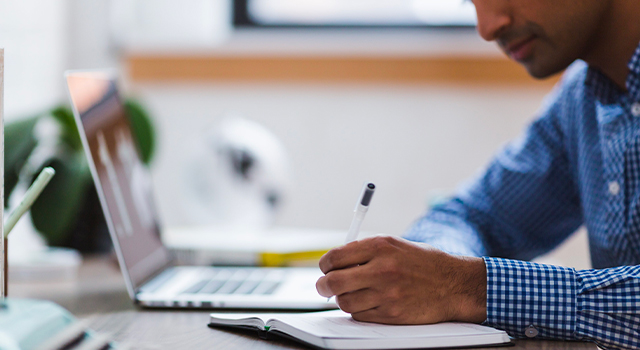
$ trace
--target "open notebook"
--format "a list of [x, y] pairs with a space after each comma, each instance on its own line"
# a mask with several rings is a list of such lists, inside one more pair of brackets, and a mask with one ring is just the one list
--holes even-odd
[[464, 323], [443, 323], [432, 325], [415, 325], [403, 326], [356, 322], [349, 314], [339, 310], [321, 312], [301, 313], [256, 314], [238, 313], [211, 313], [209, 327], [228, 327], [248, 329], [254, 329], [269, 334], [275, 333], [318, 348], [329, 349], [397, 349], [440, 348], [507, 345], [511, 344], [509, 336], [503, 331], [480, 325]]

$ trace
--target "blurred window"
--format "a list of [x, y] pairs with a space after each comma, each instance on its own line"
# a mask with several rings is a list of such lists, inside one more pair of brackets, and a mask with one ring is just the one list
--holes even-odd
[[269, 27], [288, 26], [323, 27], [327, 26], [378, 27], [464, 27], [475, 26], [476, 20], [474, 6], [470, 1], [460, 0], [235, 0], [235, 24], [241, 26], [262, 26]]

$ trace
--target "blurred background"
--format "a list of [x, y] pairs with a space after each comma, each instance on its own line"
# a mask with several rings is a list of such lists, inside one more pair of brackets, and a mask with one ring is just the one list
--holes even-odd
[[[230, 221], [239, 214], [231, 210], [251, 201], [250, 185], [228, 194], [214, 191], [226, 175], [214, 173], [220, 166], [220, 141], [242, 152], [231, 159], [239, 174], [257, 164], [263, 169], [252, 182], [269, 184], [264, 215], [255, 214], [255, 225], [345, 230], [349, 227], [354, 203], [364, 181], [372, 181], [379, 187], [362, 230], [400, 236], [433, 202], [453, 192], [458, 184], [478, 172], [499, 148], [523, 130], [558, 77], [539, 82], [529, 78], [523, 68], [507, 60], [494, 44], [483, 42], [476, 33], [474, 9], [471, 2], [426, 0], [182, 0], [0, 0], [0, 47], [5, 47], [5, 118], [8, 125], [46, 114], [68, 103], [63, 75], [66, 69], [118, 68], [125, 93], [144, 111], [153, 132], [153, 157], [149, 159], [155, 197], [163, 227], [180, 227]], [[589, 267], [585, 234], [581, 232], [545, 261], [577, 267]], [[197, 198], [205, 187], [220, 195], [212, 199]]]

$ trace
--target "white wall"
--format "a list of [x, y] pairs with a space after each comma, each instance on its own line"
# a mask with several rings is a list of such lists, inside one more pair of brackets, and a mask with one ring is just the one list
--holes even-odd
[[[263, 124], [281, 138], [290, 153], [294, 167], [294, 186], [277, 221], [278, 225], [346, 230], [350, 222], [354, 203], [363, 180], [367, 179], [375, 182], [378, 188], [362, 230], [401, 235], [424, 211], [430, 196], [449, 191], [482, 168], [499, 147], [518, 135], [535, 114], [546, 90], [521, 87], [506, 87], [426, 85], [401, 86], [397, 85], [227, 84], [136, 84], [130, 88], [150, 109], [158, 127], [160, 146], [153, 168], [157, 200], [164, 224], [170, 226], [196, 224], [185, 211], [184, 201], [190, 200], [180, 192], [186, 178], [184, 166], [190, 152], [190, 140], [215, 123], [227, 112], [234, 111]], [[541, 261], [583, 268], [590, 266], [585, 232], [581, 232], [551, 256], [544, 257]]]
[[110, 67], [117, 67], [119, 63], [118, 50], [113, 41], [109, 26], [109, 0], [67, 0], [68, 4], [67, 10], [69, 18], [67, 35], [69, 39], [67, 64], [70, 69], [92, 69]]
[[153, 168], [164, 220], [167, 225], [189, 224], [182, 210], [179, 182], [183, 180], [182, 165], [189, 151], [189, 141], [214, 124], [226, 111], [235, 111], [266, 126], [282, 139], [294, 162], [295, 185], [278, 221], [281, 225], [307, 226], [337, 229], [345, 228], [350, 222], [352, 208], [363, 181], [369, 179], [378, 185], [375, 201], [362, 229], [395, 234], [401, 233], [424, 210], [429, 196], [441, 190], [450, 191], [461, 181], [474, 174], [501, 145], [518, 134], [534, 114], [545, 91], [522, 88], [476, 88], [447, 86], [321, 85], [136, 85], [133, 90], [148, 106], [156, 120], [160, 135], [160, 150]]
[[46, 110], [66, 97], [62, 77], [62, 73], [66, 65], [68, 43], [66, 22], [67, 18], [67, 0], [19, 0], [0, 0], [0, 47], [5, 47], [5, 119], [10, 120], [17, 117], [28, 116]]

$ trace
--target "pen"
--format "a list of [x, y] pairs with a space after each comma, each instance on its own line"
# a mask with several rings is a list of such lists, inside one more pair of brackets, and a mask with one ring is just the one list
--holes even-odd
[[365, 215], [368, 210], [371, 199], [375, 190], [375, 186], [372, 182], [364, 185], [355, 207], [354, 212], [354, 216], [346, 238], [345, 244], [355, 240], [356, 240], [362, 223], [364, 219]]
[[[363, 187], [361, 192], [358, 198], [354, 211], [354, 216], [352, 220], [351, 225], [347, 234], [345, 244], [354, 241], [357, 237], [361, 226], [375, 190], [375, 185], [372, 183], [366, 183]], [[328, 297], [327, 302], [332, 298], [333, 297]]]

